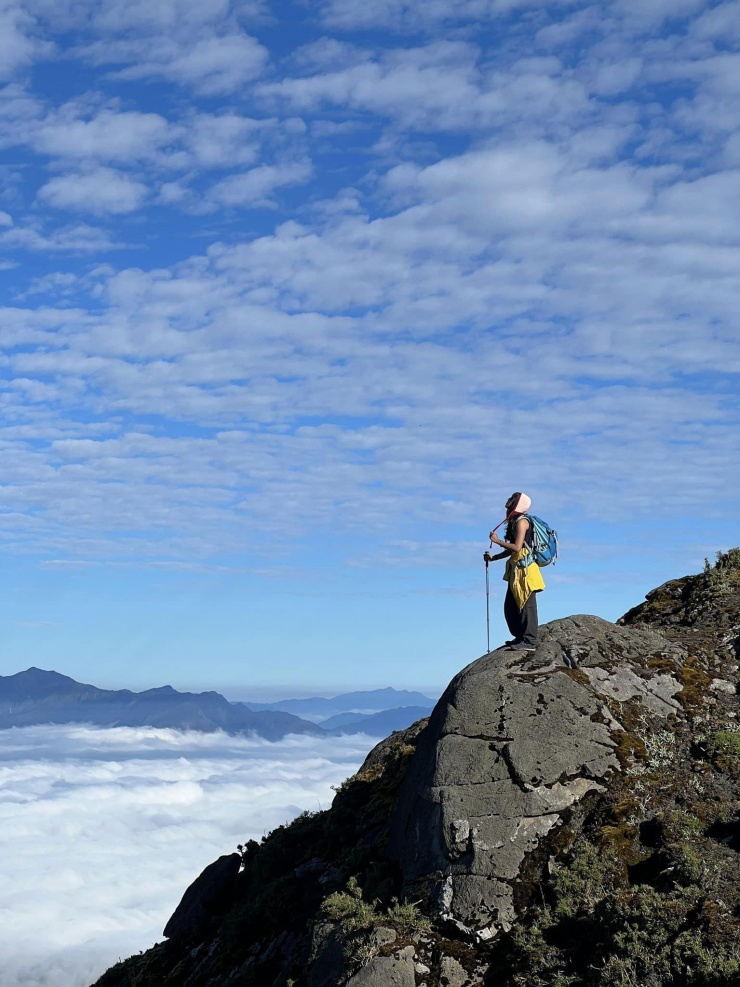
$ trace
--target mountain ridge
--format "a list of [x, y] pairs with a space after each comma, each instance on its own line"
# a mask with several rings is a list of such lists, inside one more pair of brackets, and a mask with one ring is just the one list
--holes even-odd
[[326, 734], [335, 736], [358, 733], [365, 733], [374, 737], [383, 736], [395, 731], [406, 729], [416, 721], [428, 716], [431, 711], [432, 707], [422, 707], [413, 706], [393, 708], [375, 713], [358, 715], [350, 713], [339, 715], [319, 724]]
[[[268, 739], [278, 739], [288, 733], [304, 733], [320, 736], [366, 733], [374, 737], [381, 737], [392, 730], [403, 729], [432, 709], [432, 700], [423, 706], [394, 706], [367, 713], [346, 712], [348, 704], [363, 700], [377, 704], [422, 694], [390, 688], [344, 694], [323, 701], [343, 710], [340, 722], [328, 724], [304, 719], [284, 708], [280, 702], [254, 709], [247, 703], [230, 701], [214, 690], [196, 693], [180, 692], [168, 684], [139, 691], [102, 689], [88, 683], [81, 683], [59, 672], [32, 667], [9, 676], [0, 676], [0, 728], [48, 723], [88, 722], [101, 726], [146, 726], [201, 730], [222, 729], [230, 733], [254, 732]], [[289, 700], [284, 703], [296, 707], [315, 700]]]
[[82, 683], [60, 673], [33, 667], [10, 676], [0, 676], [0, 729], [44, 724], [85, 723], [106, 727], [119, 726], [139, 727], [143, 726], [212, 732], [218, 730], [239, 734], [253, 733], [270, 740], [278, 740], [290, 733], [322, 736], [322, 731], [313, 724], [289, 713], [278, 711], [252, 711], [231, 703], [215, 691], [198, 693], [180, 692], [168, 685], [141, 691], [100, 689], [90, 684]]
[[301, 698], [290, 698], [267, 703], [258, 703], [247, 700], [240, 700], [242, 704], [255, 711], [262, 710], [275, 710], [312, 715], [328, 715], [353, 711], [370, 714], [393, 708], [399, 708], [413, 706], [433, 706], [435, 701], [419, 692], [410, 690], [400, 690], [390, 687], [379, 689], [354, 691], [331, 697], [316, 696]]

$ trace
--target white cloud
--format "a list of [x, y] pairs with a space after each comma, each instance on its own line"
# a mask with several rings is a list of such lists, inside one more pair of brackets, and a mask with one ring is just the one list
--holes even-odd
[[709, 8], [697, 18], [692, 27], [692, 34], [698, 38], [716, 40], [726, 43], [731, 40], [736, 42], [740, 40], [740, 23], [738, 19], [738, 5], [737, 0], [730, 0], [730, 2], [720, 3]]
[[180, 44], [161, 37], [153, 45], [121, 44], [114, 47], [99, 48], [94, 51], [95, 60], [102, 64], [129, 61], [134, 64], [118, 71], [118, 76], [123, 79], [161, 78], [184, 85], [192, 86], [196, 91], [205, 95], [215, 95], [235, 92], [261, 74], [267, 62], [267, 52], [255, 39], [243, 34], [228, 34], [223, 36], [216, 35]]
[[32, 14], [20, 4], [5, 0], [0, 6], [0, 80], [12, 79], [18, 71], [27, 68], [39, 54], [48, 53], [50, 47], [35, 35], [35, 25]]
[[252, 119], [232, 113], [221, 114], [197, 114], [188, 124], [188, 144], [197, 166], [204, 168], [232, 169], [239, 166], [253, 163], [259, 152], [259, 140], [262, 131], [275, 125], [276, 121], [265, 121]]
[[615, 8], [622, 13], [627, 23], [635, 30], [649, 30], [658, 27], [666, 20], [681, 20], [696, 12], [703, 4], [705, 0], [647, 0], [643, 3], [636, 5], [626, 0], [616, 0]]
[[238, 5], [226, 0], [160, 0], [155, 4], [142, 0], [89, 0], [85, 5], [91, 10], [96, 28], [102, 32], [117, 35], [130, 31], [138, 31], [142, 33], [173, 33], [179, 29], [197, 32], [215, 23], [222, 23], [241, 8], [245, 14], [258, 14], [262, 6], [259, 2]]
[[57, 4], [47, 0], [31, 0], [25, 5], [7, 0], [0, 9], [0, 78], [11, 78], [38, 58], [58, 56], [59, 51], [49, 39], [75, 32], [80, 39], [75, 55], [98, 65], [121, 66], [118, 77], [129, 79], [162, 79], [189, 87], [204, 95], [215, 95], [237, 91], [263, 71], [268, 59], [267, 51], [257, 40], [242, 30], [240, 22], [246, 20], [264, 21], [266, 9], [262, 3], [234, 3], [227, 0], [209, 0], [199, 3], [188, 0], [163, 0], [157, 3], [86, 0], [72, 4]]
[[120, 242], [113, 241], [107, 231], [80, 223], [57, 228], [49, 233], [45, 233], [35, 226], [16, 226], [11, 229], [0, 230], [0, 246], [7, 249], [46, 252], [65, 252], [83, 254], [97, 254], [119, 249], [123, 246]]
[[38, 194], [40, 200], [55, 208], [103, 215], [108, 214], [123, 214], [135, 211], [141, 206], [148, 193], [146, 185], [115, 169], [100, 167], [89, 173], [83, 172], [55, 177], [42, 186]]
[[481, 83], [476, 65], [477, 49], [463, 42], [436, 42], [423, 47], [377, 53], [359, 51], [343, 55], [342, 61], [348, 63], [336, 70], [326, 70], [323, 50], [311, 49], [322, 70], [314, 74], [261, 84], [257, 91], [265, 98], [284, 99], [299, 110], [314, 111], [326, 104], [397, 118], [406, 125], [445, 129], [465, 129], [475, 117], [480, 97]]
[[334, 786], [358, 768], [371, 743], [364, 737], [322, 739], [290, 738], [275, 744], [253, 739], [149, 729], [97, 729], [81, 726], [43, 727], [0, 731], [0, 826], [6, 877], [0, 895], [0, 907], [5, 917], [0, 934], [2, 987], [84, 987], [116, 961], [160, 941], [162, 928], [184, 891], [204, 866], [249, 838], [256, 839], [303, 811], [330, 807]]
[[234, 174], [212, 186], [207, 193], [207, 201], [212, 204], [227, 206], [261, 206], [270, 205], [273, 193], [280, 188], [304, 184], [311, 178], [312, 170], [310, 162], [304, 161], [277, 165], [262, 165], [241, 174]]
[[[292, 121], [250, 118], [233, 112], [217, 113], [187, 112], [175, 123], [158, 114], [122, 110], [115, 102], [101, 106], [94, 99], [71, 101], [54, 110], [33, 102], [33, 113], [23, 113], [27, 102], [18, 95], [7, 99], [3, 112], [8, 122], [3, 140], [6, 146], [26, 147], [50, 160], [51, 167], [64, 173], [40, 186], [39, 199], [57, 208], [77, 208], [101, 214], [118, 214], [136, 210], [148, 195], [145, 181], [158, 187], [157, 200], [159, 204], [182, 206], [189, 211], [202, 207], [201, 197], [192, 187], [200, 172], [216, 170], [227, 173], [241, 166], [255, 164], [265, 153], [267, 140], [280, 147], [297, 139]], [[261, 164], [246, 178], [236, 173], [218, 194], [233, 201], [267, 200], [271, 188], [293, 183], [309, 172], [308, 164], [280, 165]]]
[[[116, 78], [129, 80], [152, 79], [165, 80], [191, 88], [198, 93], [209, 96], [238, 92], [240, 88], [261, 74], [268, 61], [268, 52], [258, 41], [240, 28], [239, 19], [263, 16], [262, 3], [237, 4], [224, 0], [210, 0], [200, 3], [189, 0], [167, 0], [154, 4], [142, 2], [128, 3], [112, 0], [108, 2], [84, 4], [74, 18], [79, 26], [92, 26], [91, 40], [77, 48], [77, 56], [100, 66], [123, 66], [116, 70]], [[53, 25], [58, 18], [50, 12], [47, 16]], [[85, 5], [89, 18], [86, 22], [83, 12]]]
[[[541, 4], [536, 0], [428, 0], [424, 5], [408, 0], [378, 0], [370, 5], [359, 0], [326, 0], [321, 6], [323, 18], [328, 26], [342, 30], [353, 30], [376, 27], [384, 27], [397, 30], [423, 30], [450, 22], [485, 22], [519, 9], [537, 9]], [[572, 0], [557, 0], [549, 6], [566, 8], [572, 4]]]
[[107, 108], [91, 114], [82, 106], [70, 103], [62, 106], [58, 113], [51, 114], [34, 128], [31, 139], [36, 151], [51, 156], [82, 161], [88, 165], [91, 161], [131, 163], [153, 157], [178, 136], [178, 132], [160, 114], [123, 111]]

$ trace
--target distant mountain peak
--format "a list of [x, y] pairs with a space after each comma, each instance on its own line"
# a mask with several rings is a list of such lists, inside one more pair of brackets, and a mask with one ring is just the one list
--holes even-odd
[[21, 678], [41, 680], [59, 681], [60, 680], [71, 682], [74, 680], [67, 676], [53, 670], [48, 670], [35, 666], [31, 666], [27, 669], [19, 672], [9, 678], [21, 679]]

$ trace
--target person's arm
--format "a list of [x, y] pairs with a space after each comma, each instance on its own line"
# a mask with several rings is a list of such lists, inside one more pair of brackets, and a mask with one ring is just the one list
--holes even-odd
[[515, 542], [505, 542], [498, 538], [495, 531], [490, 533], [490, 539], [497, 545], [505, 549], [507, 553], [518, 553], [524, 545], [527, 530], [529, 526], [528, 518], [522, 517], [517, 522]]
[[487, 550], [484, 554], [484, 561], [489, 562], [496, 561], [501, 559], [506, 558], [511, 554], [509, 551], [504, 551], [500, 553], [493, 555]]

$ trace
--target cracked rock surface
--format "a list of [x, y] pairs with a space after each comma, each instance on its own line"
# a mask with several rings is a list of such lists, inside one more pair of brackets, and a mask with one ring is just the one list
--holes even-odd
[[601, 793], [611, 773], [620, 771], [615, 734], [622, 726], [606, 706], [606, 700], [641, 702], [653, 716], [666, 717], [676, 710], [680, 682], [649, 662], [681, 651], [681, 647], [651, 629], [619, 627], [594, 616], [575, 616], [543, 626], [540, 646], [532, 656], [505, 650], [490, 652], [461, 671], [451, 682], [435, 709], [405, 778], [391, 827], [390, 850], [399, 862], [408, 891], [425, 891], [446, 920], [464, 933], [484, 941], [511, 927], [516, 918], [517, 887], [527, 860], [562, 824], [572, 806], [593, 793]]
[[388, 957], [382, 956], [373, 958], [354, 976], [348, 982], [347, 987], [415, 987], [416, 982], [413, 959], [414, 948], [409, 946]]

